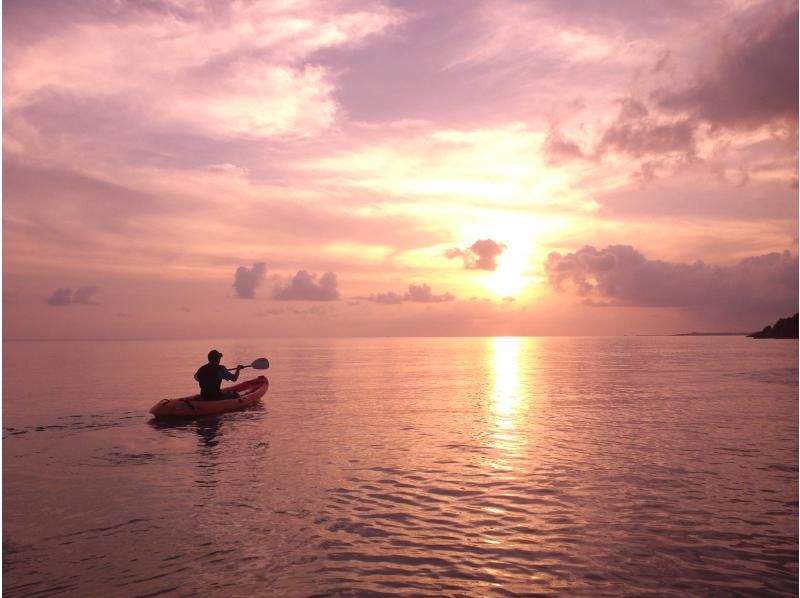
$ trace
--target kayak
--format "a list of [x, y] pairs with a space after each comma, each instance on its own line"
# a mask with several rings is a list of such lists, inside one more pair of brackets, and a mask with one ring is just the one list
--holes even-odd
[[235, 391], [235, 397], [210, 401], [201, 399], [199, 394], [181, 398], [169, 399], [163, 399], [150, 409], [150, 413], [159, 418], [172, 418], [176, 417], [189, 418], [243, 410], [255, 405], [267, 391], [269, 383], [264, 375], [222, 389], [223, 395]]

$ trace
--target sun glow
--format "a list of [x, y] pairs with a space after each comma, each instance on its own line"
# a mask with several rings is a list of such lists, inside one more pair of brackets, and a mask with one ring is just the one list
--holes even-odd
[[499, 298], [515, 296], [521, 292], [532, 282], [531, 271], [534, 260], [533, 256], [535, 247], [534, 238], [536, 225], [528, 219], [510, 217], [484, 227], [485, 231], [480, 238], [490, 238], [505, 246], [504, 250], [496, 257], [496, 270], [483, 272], [479, 282], [493, 294]]
[[530, 252], [517, 246], [509, 246], [497, 259], [498, 265], [496, 270], [485, 275], [482, 280], [483, 285], [498, 297], [506, 297], [515, 296], [530, 283], [530, 278], [527, 274], [531, 266], [529, 258]]

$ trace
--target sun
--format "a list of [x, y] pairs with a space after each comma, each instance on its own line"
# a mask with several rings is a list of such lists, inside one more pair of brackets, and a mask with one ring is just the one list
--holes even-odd
[[503, 212], [487, 210], [477, 217], [461, 224], [458, 237], [463, 240], [461, 246], [470, 246], [476, 239], [491, 239], [504, 246], [503, 251], [495, 257], [496, 269], [491, 271], [484, 270], [475, 272], [476, 276], [472, 280], [479, 286], [486, 290], [496, 299], [511, 297], [519, 298], [520, 294], [526, 294], [527, 289], [537, 281], [538, 277], [535, 273], [537, 263], [541, 261], [537, 248], [541, 238], [546, 236], [554, 229], [561, 227], [561, 223], [550, 218], [544, 218], [518, 212]]
[[504, 252], [497, 257], [497, 269], [484, 275], [481, 281], [483, 285], [497, 297], [517, 296], [531, 281], [527, 273], [530, 269], [529, 249], [509, 244]]

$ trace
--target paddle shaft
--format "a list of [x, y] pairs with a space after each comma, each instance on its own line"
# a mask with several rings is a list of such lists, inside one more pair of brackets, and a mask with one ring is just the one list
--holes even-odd
[[260, 358], [255, 360], [249, 365], [242, 365], [232, 368], [227, 368], [228, 371], [233, 371], [237, 369], [237, 367], [240, 369], [249, 368], [251, 367], [255, 369], [269, 369], [269, 361], [265, 358]]

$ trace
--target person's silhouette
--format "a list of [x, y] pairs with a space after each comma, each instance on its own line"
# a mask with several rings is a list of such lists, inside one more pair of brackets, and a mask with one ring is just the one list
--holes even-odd
[[[245, 366], [237, 365], [233, 374], [224, 366], [219, 363], [223, 355], [219, 351], [212, 349], [208, 354], [208, 363], [198, 369], [194, 376], [200, 386], [200, 395], [201, 400], [216, 400], [230, 398], [227, 393], [221, 393], [221, 384], [222, 380], [237, 381], [239, 376], [240, 370]], [[234, 391], [232, 396], [236, 396]]]

